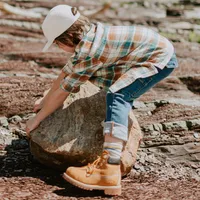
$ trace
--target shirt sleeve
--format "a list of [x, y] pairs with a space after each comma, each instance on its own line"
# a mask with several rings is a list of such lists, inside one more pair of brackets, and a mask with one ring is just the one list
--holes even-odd
[[66, 64], [62, 69], [62, 73], [63, 72], [68, 75], [69, 74], [73, 72], [72, 68], [73, 70], [73, 63], [72, 65], [74, 58], [74, 56], [73, 56], [71, 57], [70, 58]]
[[[64, 67], [64, 70], [67, 69], [67, 71], [66, 71], [69, 75], [62, 80], [60, 86], [60, 88], [64, 90], [65, 91], [70, 92], [77, 91], [77, 87], [78, 89], [80, 85], [84, 83], [91, 78], [95, 71], [97, 71], [101, 66], [102, 68], [102, 62], [98, 60], [95, 58], [87, 58], [87, 59], [78, 63], [73, 66]], [[68, 69], [69, 70], [72, 70], [70, 74], [69, 72]]]

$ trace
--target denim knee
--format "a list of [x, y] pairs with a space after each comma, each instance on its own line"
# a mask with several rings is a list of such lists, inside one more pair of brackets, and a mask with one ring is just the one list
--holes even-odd
[[109, 91], [108, 90], [106, 97], [106, 121], [113, 121], [119, 124], [121, 124], [127, 127], [128, 125], [128, 115], [130, 111], [132, 108], [132, 102], [129, 102], [125, 100], [125, 95], [120, 93], [113, 93]]
[[124, 95], [119, 93], [113, 93], [109, 91], [108, 90], [106, 97], [106, 119], [104, 123], [104, 134], [108, 134], [113, 136], [111, 137], [114, 137], [120, 139], [124, 141], [127, 141], [128, 137], [128, 117], [129, 113], [132, 108], [132, 103], [128, 102], [124, 100]]

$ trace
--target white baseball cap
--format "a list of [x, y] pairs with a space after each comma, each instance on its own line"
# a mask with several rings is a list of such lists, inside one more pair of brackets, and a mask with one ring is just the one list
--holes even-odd
[[74, 15], [72, 12], [72, 7], [67, 5], [60, 5], [53, 7], [49, 12], [44, 20], [43, 24], [42, 25], [42, 29], [44, 34], [47, 39], [47, 42], [42, 51], [44, 52], [51, 46], [55, 39], [56, 38], [64, 32], [79, 18], [80, 14], [77, 10], [77, 13]]

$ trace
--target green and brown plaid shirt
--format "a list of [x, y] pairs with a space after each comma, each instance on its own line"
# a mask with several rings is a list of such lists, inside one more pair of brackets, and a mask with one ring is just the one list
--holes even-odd
[[163, 69], [165, 66], [176, 68], [177, 64], [173, 66], [167, 66], [170, 59], [174, 55], [174, 49], [171, 43], [164, 37], [155, 32], [150, 29], [138, 26], [109, 26], [99, 23], [95, 24], [92, 24], [89, 31], [77, 46], [74, 53], [62, 70], [64, 73], [68, 74], [61, 83], [61, 88], [68, 92], [75, 92], [79, 86], [88, 80], [97, 86], [106, 90], [110, 89], [113, 93], [127, 86], [133, 82], [138, 78], [144, 78], [158, 73], [157, 68]]

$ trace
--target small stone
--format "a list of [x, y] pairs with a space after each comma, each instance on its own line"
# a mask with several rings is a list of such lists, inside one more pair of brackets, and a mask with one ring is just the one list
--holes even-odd
[[12, 144], [12, 140], [15, 138], [12, 137], [12, 133], [7, 129], [0, 127], [0, 145], [8, 145]]
[[149, 8], [151, 5], [149, 1], [144, 1], [143, 5], [144, 3], [144, 7]]
[[146, 166], [144, 167], [145, 171], [151, 171], [151, 168], [148, 166]]
[[198, 139], [200, 137], [199, 134], [200, 133], [195, 132], [193, 135], [194, 137]]
[[158, 131], [153, 131], [153, 133], [152, 131], [150, 135], [154, 137], [156, 137], [160, 135], [160, 132]]
[[184, 12], [184, 17], [185, 15], [186, 19], [200, 19], [200, 16], [199, 9], [188, 9], [187, 11], [187, 8]]
[[145, 160], [150, 163], [159, 164], [161, 164], [161, 162], [156, 158], [155, 157], [153, 154], [148, 156], [147, 156]]
[[133, 107], [137, 109], [142, 108], [146, 108], [146, 106], [144, 102], [140, 101], [135, 101], [133, 105]]
[[190, 120], [186, 121], [187, 125], [190, 130], [198, 128], [200, 128], [200, 119], [192, 119], [194, 120]]
[[137, 163], [135, 163], [135, 165], [133, 167], [134, 169], [139, 170], [141, 166]]
[[166, 131], [181, 131], [188, 130], [186, 123], [186, 121], [178, 121], [174, 122], [170, 122], [161, 124], [163, 125], [163, 129]]
[[168, 104], [169, 104], [169, 101], [165, 100], [156, 100], [158, 101], [154, 101], [155, 106], [158, 107]]
[[162, 125], [163, 124], [157, 123], [155, 124], [153, 124], [154, 130], [158, 131], [162, 131], [163, 130]]
[[31, 113], [27, 114], [27, 115], [23, 117], [23, 120], [28, 120], [36, 115], [35, 113]]
[[175, 22], [177, 23], [173, 23], [169, 24], [169, 28], [172, 28], [182, 30], [193, 30], [193, 25], [191, 23], [187, 22]]
[[9, 130], [4, 128], [1, 128], [0, 126], [0, 135], [10, 135], [11, 134]]
[[14, 124], [16, 124], [22, 121], [22, 118], [20, 116], [16, 115], [8, 119], [9, 121], [10, 122]]
[[194, 164], [191, 164], [191, 167], [194, 169], [198, 169], [198, 166]]
[[139, 161], [141, 164], [144, 164], [146, 160], [145, 158], [147, 157], [147, 154], [143, 152], [142, 151], [139, 155], [140, 158]]
[[8, 127], [9, 124], [7, 119], [9, 118], [5, 117], [0, 117], [0, 125], [4, 127]]
[[156, 106], [154, 102], [147, 102], [149, 103], [145, 103], [146, 107], [152, 110], [152, 111], [156, 109]]
[[0, 156], [5, 156], [7, 153], [7, 151], [1, 150], [0, 152]]
[[29, 77], [29, 75], [22, 73], [14, 73], [14, 76], [21, 77]]
[[138, 170], [132, 169], [130, 173], [130, 177], [134, 178], [138, 178], [140, 176], [140, 172], [136, 171]]
[[196, 171], [199, 176], [200, 176], [200, 169], [197, 169]]
[[17, 135], [21, 137], [26, 137], [27, 136], [26, 132], [20, 129], [16, 128], [12, 130], [14, 134], [15, 133]]
[[151, 116], [152, 114], [151, 110], [150, 112], [149, 110], [147, 113], [148, 116]]
[[153, 132], [154, 130], [153, 125], [151, 123], [150, 125], [146, 125], [142, 127], [142, 130], [145, 132]]
[[144, 146], [151, 146], [155, 144], [151, 141], [144, 141]]

